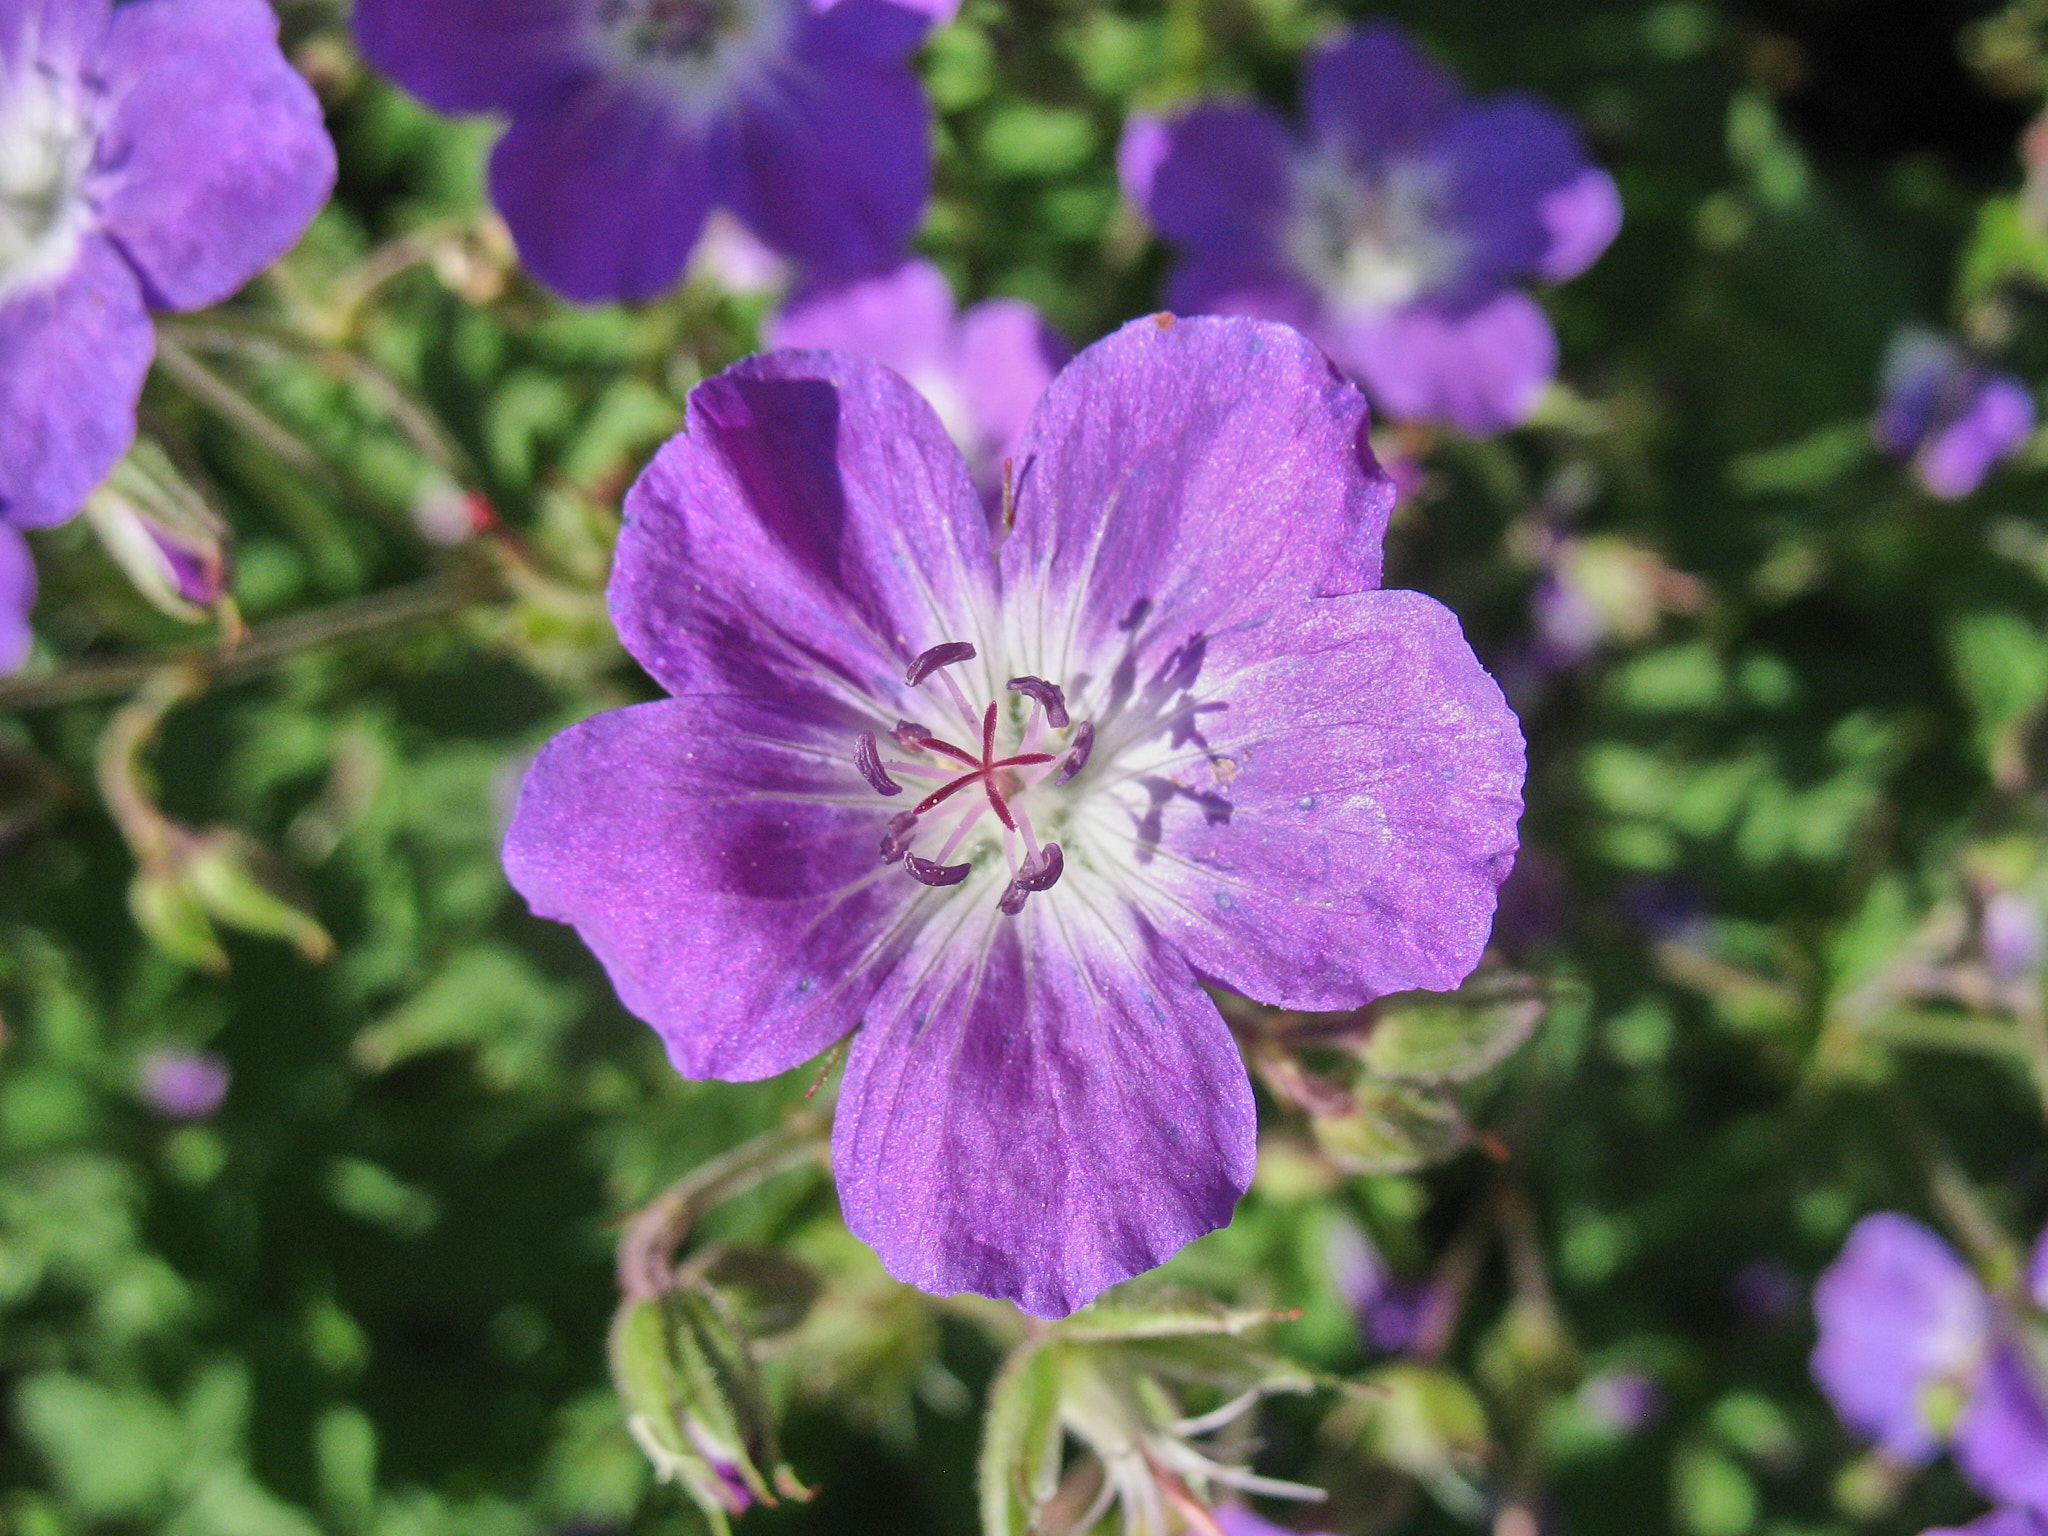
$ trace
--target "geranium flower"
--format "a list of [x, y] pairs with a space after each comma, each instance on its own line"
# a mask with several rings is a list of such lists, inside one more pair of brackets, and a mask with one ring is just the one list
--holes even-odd
[[2013, 1507], [1993, 1510], [1965, 1527], [1931, 1529], [1921, 1536], [2048, 1536], [2048, 1518], [2024, 1508]]
[[1255, 1111], [1243, 1061], [1203, 981], [1294, 1009], [1346, 1009], [1393, 990], [1453, 987], [1476, 965], [1515, 846], [1524, 756], [1518, 725], [1446, 609], [1418, 593], [1377, 591], [1391, 488], [1369, 455], [1365, 402], [1300, 335], [1267, 322], [1139, 320], [1081, 354], [1049, 387], [1018, 447], [1014, 531], [999, 539], [936, 412], [894, 372], [850, 356], [785, 351], [747, 360], [692, 392], [686, 425], [630, 492], [609, 599], [623, 642], [674, 698], [603, 714], [557, 737], [530, 768], [504, 853], [510, 879], [538, 914], [574, 924], [685, 1076], [753, 1080], [793, 1068], [856, 1028], [834, 1127], [834, 1165], [846, 1219], [898, 1278], [935, 1292], [976, 1291], [1059, 1316], [1227, 1221], [1254, 1168]]
[[2032, 434], [2035, 422], [2034, 400], [2022, 381], [2009, 374], [1996, 372], [1944, 336], [1921, 329], [1907, 329], [1895, 337], [1884, 362], [1882, 399], [1871, 428], [1880, 450], [1911, 465], [1922, 486], [1935, 497], [1953, 500], [1972, 494], [1999, 461], [2017, 452]]
[[71, 517], [134, 439], [136, 406], [155, 346], [149, 311], [198, 309], [226, 298], [295, 243], [332, 189], [336, 163], [315, 96], [278, 50], [276, 17], [265, 0], [135, 0], [116, 9], [110, 0], [18, 0], [0, 7], [0, 520], [18, 527], [49, 526]]
[[137, 1082], [143, 1100], [162, 1117], [177, 1120], [204, 1120], [216, 1113], [225, 1099], [231, 1084], [231, 1072], [226, 1062], [212, 1053], [164, 1048], [150, 1052], [141, 1063]]
[[33, 639], [28, 618], [37, 596], [37, 582], [32, 560], [26, 542], [18, 532], [4, 523], [0, 523], [0, 677], [20, 668], [30, 653]]
[[1308, 331], [1366, 390], [1379, 410], [1398, 419], [1438, 421], [1481, 434], [1525, 421], [1556, 371], [1557, 345], [1548, 320], [1519, 284], [1568, 279], [1594, 263], [1620, 229], [1621, 204], [1611, 177], [1593, 165], [1571, 124], [1546, 105], [1521, 95], [1466, 102], [1455, 81], [1415, 50], [1399, 27], [1382, 22], [1343, 34], [1309, 58], [1302, 83], [1307, 136], [1298, 138], [1276, 115], [1254, 106], [1204, 105], [1170, 123], [1134, 118], [1118, 158], [1125, 187], [1183, 258], [1169, 280], [1168, 302], [1178, 310], [1261, 315]]
[[490, 160], [490, 192], [531, 272], [570, 300], [645, 300], [677, 282], [714, 206], [728, 209], [768, 246], [826, 277], [872, 272], [898, 258], [922, 215], [930, 184], [930, 113], [908, 59], [934, 20], [949, 18], [958, 0], [357, 0], [356, 33], [370, 60], [434, 108], [448, 112], [500, 111], [512, 120]]
[[[1901, 1463], [1924, 1464], [1949, 1441], [1966, 1476], [1989, 1498], [2048, 1511], [2048, 1408], [2005, 1311], [1937, 1235], [1903, 1215], [1879, 1212], [1857, 1223], [1837, 1260], [1815, 1286], [1814, 1301], [1820, 1335], [1812, 1359], [1813, 1375], [1844, 1420]], [[2034, 1306], [2048, 1306], [2048, 1235], [2035, 1253], [2028, 1289]]]
[[1032, 304], [1011, 298], [988, 299], [958, 314], [950, 283], [932, 263], [913, 259], [882, 275], [809, 292], [792, 301], [765, 329], [770, 347], [831, 350], [865, 356], [886, 364], [914, 384], [930, 403], [965, 458], [986, 505], [999, 509], [1004, 462], [1012, 459], [1034, 405], [1070, 353]]

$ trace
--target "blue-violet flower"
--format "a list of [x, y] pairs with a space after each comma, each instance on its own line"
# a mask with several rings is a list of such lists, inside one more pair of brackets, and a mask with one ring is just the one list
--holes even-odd
[[1396, 419], [1445, 422], [1474, 434], [1497, 431], [1525, 421], [1555, 373], [1558, 349], [1549, 321], [1519, 284], [1572, 278], [1595, 262], [1620, 229], [1622, 204], [1611, 177], [1593, 164], [1572, 125], [1545, 104], [1516, 94], [1474, 103], [1392, 23], [1378, 23], [1344, 33], [1309, 58], [1303, 80], [1305, 138], [1259, 106], [1209, 104], [1166, 123], [1140, 115], [1129, 124], [1118, 162], [1126, 189], [1183, 257], [1168, 283], [1174, 309], [1265, 316], [1301, 327], [1362, 385], [1380, 411]]
[[531, 272], [562, 295], [583, 302], [650, 298], [677, 282], [714, 206], [730, 210], [768, 246], [826, 278], [875, 271], [899, 257], [923, 212], [930, 185], [930, 109], [907, 60], [934, 21], [949, 17], [958, 0], [357, 0], [355, 29], [367, 57], [422, 100], [444, 112], [500, 111], [511, 119], [491, 158], [490, 192]]
[[29, 617], [37, 596], [37, 580], [28, 545], [19, 532], [0, 522], [0, 677], [19, 669], [31, 653], [32, 639]]
[[574, 924], [686, 1076], [748, 1080], [789, 1070], [858, 1027], [838, 1102], [832, 1157], [846, 1221], [897, 1277], [934, 1292], [978, 1291], [1057, 1317], [1228, 1220], [1254, 1169], [1256, 1122], [1247, 1073], [1205, 980], [1292, 1009], [1350, 1009], [1389, 991], [1453, 988], [1480, 959], [1497, 890], [1512, 865], [1525, 757], [1519, 726], [1445, 607], [1419, 594], [1377, 590], [1392, 488], [1369, 455], [1365, 401], [1304, 337], [1265, 321], [1136, 321], [1080, 354], [1046, 390], [1017, 450], [1013, 531], [992, 529], [959, 452], [929, 404], [890, 369], [846, 355], [784, 351], [746, 360], [692, 392], [686, 425], [630, 492], [609, 597], [623, 642], [673, 698], [596, 716], [551, 742], [530, 768], [505, 849], [508, 875], [538, 914]]
[[2017, 452], [2031, 435], [2035, 424], [2035, 402], [2023, 382], [2013, 375], [1996, 372], [1945, 336], [1918, 328], [1901, 331], [1888, 350], [1883, 370], [1882, 398], [1871, 427], [1880, 450], [1910, 466], [1924, 488], [1938, 498], [1953, 500], [1972, 494], [1999, 461]]

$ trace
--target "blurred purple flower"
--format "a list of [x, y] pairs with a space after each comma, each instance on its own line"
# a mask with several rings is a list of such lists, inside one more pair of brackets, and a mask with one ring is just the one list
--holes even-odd
[[896, 370], [931, 403], [956, 446], [960, 448], [986, 504], [999, 511], [1004, 461], [1012, 459], [1034, 406], [1070, 353], [1033, 305], [1014, 299], [989, 299], [957, 315], [951, 285], [932, 263], [913, 259], [885, 274], [801, 295], [767, 326], [765, 339], [770, 347], [829, 350], [871, 358]]
[[1909, 461], [1926, 491], [1943, 499], [1960, 499], [1974, 491], [1997, 462], [2016, 453], [2029, 437], [2035, 425], [2035, 402], [2023, 382], [2009, 374], [1995, 372], [1947, 337], [1918, 328], [1902, 331], [1893, 341], [1884, 363], [1881, 402], [1871, 427], [1880, 450], [1902, 461]]
[[1815, 1287], [1815, 1307], [1821, 1334], [1812, 1359], [1813, 1374], [1844, 1420], [1901, 1463], [1931, 1460], [1944, 1440], [1953, 1439], [1957, 1461], [1970, 1481], [1990, 1499], [2048, 1510], [2048, 1407], [2007, 1317], [1940, 1237], [1900, 1214], [1880, 1213], [1859, 1221], [1839, 1258]]
[[1332, 1224], [1326, 1243], [1333, 1287], [1360, 1322], [1363, 1335], [1373, 1349], [1389, 1353], [1401, 1353], [1416, 1343], [1429, 1319], [1437, 1294], [1426, 1282], [1401, 1276], [1391, 1269], [1364, 1231], [1350, 1220], [1339, 1219]]
[[29, 619], [37, 594], [37, 581], [32, 559], [25, 539], [12, 527], [0, 522], [0, 677], [18, 670], [29, 656], [33, 640]]
[[210, 1053], [164, 1048], [150, 1052], [141, 1064], [137, 1086], [145, 1102], [160, 1115], [175, 1120], [204, 1120], [217, 1113], [229, 1089], [231, 1074], [226, 1061]]
[[1601, 1425], [1617, 1434], [1633, 1434], [1653, 1424], [1662, 1414], [1664, 1401], [1662, 1389], [1654, 1378], [1639, 1370], [1616, 1370], [1590, 1377], [1580, 1388], [1580, 1401], [1588, 1415]]
[[2039, 971], [2043, 958], [2044, 939], [2042, 917], [2038, 904], [2027, 894], [2001, 889], [1985, 900], [1980, 927], [1980, 940], [1985, 961], [1994, 977], [2007, 982], [2022, 979]]
[[858, 1026], [839, 1099], [833, 1158], [845, 1218], [897, 1277], [937, 1293], [972, 1289], [1057, 1317], [1228, 1220], [1254, 1166], [1255, 1111], [1244, 1064], [1203, 980], [1291, 1008], [1341, 1010], [1394, 990], [1453, 987], [1477, 963], [1514, 847], [1524, 760], [1519, 728], [1446, 609], [1419, 594], [1377, 590], [1391, 488], [1365, 450], [1366, 405], [1301, 336], [1259, 321], [1146, 319], [1090, 347], [1052, 382], [1019, 446], [1015, 532], [999, 540], [937, 415], [898, 375], [863, 358], [787, 351], [746, 360], [692, 393], [687, 424], [631, 492], [609, 596], [623, 642], [675, 698], [600, 715], [555, 739], [530, 769], [504, 854], [511, 880], [539, 914], [574, 924], [686, 1076], [752, 1080], [794, 1068]]
[[2048, 1536], [2048, 1517], [2023, 1508], [2005, 1508], [1991, 1511], [1965, 1527], [1929, 1529], [1921, 1536]]
[[155, 346], [149, 311], [198, 309], [228, 297], [297, 241], [333, 186], [335, 163], [318, 102], [278, 48], [276, 16], [265, 0], [135, 0], [116, 9], [110, 0], [10, 0], [0, 6], [0, 521], [19, 527], [49, 526], [70, 518], [134, 439], [136, 406]]
[[1118, 159], [1125, 186], [1183, 258], [1167, 289], [1174, 310], [1253, 314], [1302, 327], [1363, 385], [1379, 410], [1396, 419], [1442, 421], [1481, 434], [1525, 421], [1554, 374], [1558, 348], [1547, 318], [1519, 284], [1568, 279], [1592, 264], [1619, 231], [1620, 195], [1563, 116], [1531, 98], [1511, 95], [1474, 103], [1394, 25], [1380, 22], [1344, 34], [1309, 59], [1304, 80], [1305, 141], [1261, 107], [1204, 105], [1169, 123], [1138, 116], [1128, 126]]
[[1543, 577], [1530, 594], [1537, 663], [1549, 671], [1568, 671], [1592, 656], [1608, 633], [1608, 622], [1580, 584], [1572, 580], [1567, 568]]
[[1217, 1525], [1226, 1536], [1297, 1536], [1293, 1530], [1275, 1524], [1261, 1517], [1245, 1505], [1232, 1503], [1221, 1506], [1213, 1511]]
[[958, 0], [462, 0], [357, 0], [356, 30], [365, 54], [409, 90], [442, 112], [504, 112], [511, 122], [491, 157], [490, 192], [531, 272], [564, 296], [582, 302], [647, 299], [678, 281], [714, 207], [730, 210], [765, 244], [825, 279], [872, 272], [898, 258], [922, 215], [930, 184], [930, 112], [908, 57]]

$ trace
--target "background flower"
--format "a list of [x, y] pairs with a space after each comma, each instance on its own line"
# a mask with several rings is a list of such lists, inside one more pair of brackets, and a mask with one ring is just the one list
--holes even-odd
[[1883, 374], [1883, 397], [1873, 421], [1873, 433], [1882, 451], [1911, 464], [1922, 485], [1937, 498], [1958, 499], [1972, 493], [2000, 460], [2015, 454], [2032, 434], [2036, 417], [2032, 395], [2017, 377], [1992, 370], [1937, 333], [1910, 328], [1899, 333], [1887, 353]]
[[225, 299], [296, 242], [333, 187], [336, 163], [315, 96], [278, 51], [276, 17], [265, 0], [137, 0], [115, 9], [109, 0], [21, 0], [0, 10], [0, 519], [19, 527], [47, 526], [68, 519], [128, 447], [154, 343], [148, 310], [193, 310]]
[[1303, 76], [1304, 139], [1258, 107], [1203, 105], [1172, 122], [1134, 118], [1118, 158], [1126, 189], [1181, 254], [1167, 294], [1176, 311], [1260, 314], [1305, 328], [1393, 418], [1447, 422], [1469, 432], [1494, 432], [1526, 420], [1555, 371], [1558, 349], [1548, 321], [1518, 283], [1569, 279], [1594, 262], [1619, 230], [1622, 206], [1611, 178], [1591, 164], [1573, 128], [1544, 104], [1517, 95], [1473, 103], [1392, 24], [1378, 23], [1341, 35], [1309, 59]]
[[647, 299], [677, 282], [714, 206], [728, 209], [767, 245], [825, 279], [874, 271], [898, 258], [922, 215], [930, 181], [930, 120], [922, 89], [905, 62], [932, 20], [951, 15], [941, 0], [839, 0], [826, 7], [807, 0], [360, 0], [356, 29], [369, 58], [429, 104], [446, 112], [499, 111], [512, 119], [491, 158], [490, 190], [530, 271], [564, 296], [586, 302]]

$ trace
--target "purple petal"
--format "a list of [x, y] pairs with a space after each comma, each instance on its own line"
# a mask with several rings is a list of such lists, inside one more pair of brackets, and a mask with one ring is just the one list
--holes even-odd
[[1814, 1303], [1820, 1335], [1811, 1360], [1813, 1375], [1844, 1421], [1900, 1462], [1921, 1463], [1933, 1457], [1938, 1444], [1922, 1410], [1925, 1388], [1936, 1382], [1964, 1383], [1972, 1375], [1989, 1338], [1989, 1302], [1979, 1282], [1932, 1231], [1902, 1215], [1880, 1212], [1857, 1223], [1839, 1257], [1815, 1286]]
[[2017, 1344], [2007, 1343], [1995, 1352], [1956, 1430], [1955, 1456], [1966, 1477], [1987, 1497], [1999, 1503], [2023, 1505], [2048, 1514], [2048, 1405]]
[[1390, 22], [1380, 22], [1347, 32], [1317, 51], [1305, 66], [1303, 106], [1311, 138], [1321, 145], [1340, 146], [1353, 165], [1370, 166], [1392, 158], [1412, 156], [1428, 148], [1450, 127], [1462, 102], [1456, 81], [1413, 46], [1404, 30]]
[[491, 156], [491, 196], [510, 227], [523, 262], [539, 279], [566, 297], [580, 302], [637, 301], [657, 295], [678, 282], [713, 201], [707, 150], [678, 115], [655, 98], [610, 80], [594, 78], [516, 120]]
[[37, 584], [35, 568], [25, 539], [11, 526], [0, 522], [0, 677], [14, 672], [27, 660], [33, 640], [29, 619], [36, 598]]
[[134, 271], [110, 243], [94, 235], [83, 242], [71, 271], [51, 285], [18, 292], [0, 303], [0, 519], [17, 527], [49, 527], [70, 518], [134, 441], [135, 409], [154, 351], [154, 334]]
[[23, 38], [34, 38], [36, 58], [66, 72], [76, 73], [64, 67], [95, 59], [103, 43], [113, 11], [112, 0], [0, 0], [0, 62], [21, 59]]
[[1525, 294], [1508, 290], [1477, 309], [1461, 313], [1422, 303], [1384, 316], [1350, 322], [1325, 338], [1333, 356], [1356, 377], [1383, 412], [1394, 419], [1446, 423], [1474, 435], [1512, 429], [1528, 419], [1556, 372], [1556, 338], [1541, 308]]
[[1309, 341], [1285, 327], [1252, 319], [1137, 320], [1082, 352], [1048, 388], [1018, 450], [1016, 532], [1001, 550], [1007, 590], [1028, 590], [1042, 580], [1048, 592], [1047, 634], [1064, 637], [1070, 654], [1049, 653], [1035, 671], [1064, 681], [1091, 667], [1125, 664], [1147, 675], [1193, 635], [1257, 622], [1308, 597], [1373, 589], [1394, 491], [1369, 453], [1365, 402]]
[[600, 715], [556, 737], [529, 768], [505, 846], [506, 873], [537, 915], [572, 924], [605, 966], [623, 1004], [660, 1033], [684, 1076], [748, 1080], [779, 1073], [813, 1056], [853, 1027], [892, 957], [889, 938], [914, 887], [878, 859], [877, 843], [885, 818], [851, 766], [851, 741], [816, 734], [769, 702], [701, 696], [627, 708]]
[[884, 363], [913, 382], [945, 359], [952, 336], [955, 302], [951, 286], [936, 266], [925, 260], [909, 260], [882, 274], [816, 289], [796, 297], [765, 329], [764, 340], [770, 348], [820, 349], [850, 353]]
[[1530, 98], [1509, 95], [1476, 106], [1461, 115], [1440, 140], [1436, 151], [1451, 173], [1449, 221], [1472, 244], [1460, 274], [1460, 293], [1480, 298], [1504, 282], [1542, 274], [1558, 253], [1559, 236], [1552, 224], [1554, 195], [1577, 187], [1590, 165], [1584, 145], [1568, 120], [1547, 105]]
[[2026, 1278], [2027, 1295], [2035, 1307], [2048, 1312], [2048, 1231], [2043, 1231], [2032, 1252]]
[[2018, 379], [2003, 374], [1986, 377], [1958, 418], [1935, 432], [1919, 451], [1915, 466], [1921, 482], [1931, 494], [1946, 499], [1959, 499], [1972, 493], [1998, 461], [2017, 451], [2032, 433], [2036, 419], [2032, 395]]
[[1164, 121], [1150, 113], [1135, 110], [1127, 117], [1116, 155], [1119, 183], [1126, 196], [1141, 208], [1149, 206], [1158, 169], [1172, 150], [1172, 132]]
[[230, 1088], [232, 1076], [228, 1063], [213, 1053], [168, 1049], [151, 1051], [141, 1063], [138, 1084], [143, 1100], [160, 1115], [173, 1120], [205, 1120], [218, 1111]]
[[266, 0], [136, 0], [116, 10], [104, 60], [104, 82], [117, 107], [101, 138], [98, 163], [106, 168], [99, 198], [103, 225], [141, 274], [151, 307], [178, 310], [203, 307], [226, 298], [295, 245], [333, 189], [337, 164], [317, 97], [279, 51], [276, 15]]
[[1293, 142], [1283, 123], [1261, 107], [1203, 106], [1167, 125], [1171, 143], [1152, 175], [1144, 210], [1165, 237], [1200, 252], [1215, 247], [1248, 247], [1259, 250], [1276, 250], [1291, 203]]
[[523, 108], [537, 102], [592, 68], [583, 50], [590, 11], [589, 0], [355, 0], [355, 30], [364, 53], [374, 65], [430, 105], [447, 113]]
[[2023, 1508], [2007, 1508], [1993, 1510], [1965, 1527], [1932, 1529], [1923, 1532], [1921, 1536], [2048, 1536], [2048, 1517]]
[[[735, 693], [811, 701], [802, 706], [830, 714], [848, 694], [884, 702], [898, 697], [907, 663], [933, 644], [976, 639], [979, 617], [993, 601], [993, 563], [986, 520], [961, 458], [930, 406], [897, 375], [870, 361], [831, 354], [783, 352], [747, 359], [691, 393], [687, 432], [668, 443], [630, 494], [610, 589], [611, 610], [627, 648], [673, 693], [725, 686]], [[917, 709], [906, 695], [900, 713], [915, 718]]]
[[954, 19], [960, 0], [808, 0], [818, 34], [837, 52], [870, 59], [901, 60], [917, 49], [934, 25], [942, 25]]
[[1242, 1504], [1227, 1504], [1214, 1509], [1215, 1520], [1225, 1536], [1296, 1536], [1291, 1529], [1272, 1524]]
[[1077, 922], [1037, 902], [1012, 919], [985, 902], [930, 926], [873, 1002], [849, 1059], [834, 1130], [834, 1164], [847, 1223], [900, 1279], [940, 1295], [965, 1290], [1010, 1299], [1034, 1316], [1065, 1316], [1111, 1285], [1160, 1264], [1191, 1240], [1227, 1222], [1254, 1169], [1256, 1114], [1245, 1071], [1228, 1028], [1181, 961], [1122, 913], [1112, 893], [1105, 906]]
[[[1498, 889], [1514, 864], [1525, 750], [1518, 723], [1446, 608], [1420, 593], [1388, 591], [1299, 605], [1262, 625], [1213, 633], [1192, 694], [1211, 702], [1156, 757], [1128, 748], [1118, 761], [1156, 785], [1157, 819], [1139, 830], [1140, 901], [1156, 926], [1204, 975], [1248, 996], [1289, 1009], [1344, 1010], [1394, 991], [1453, 988], [1475, 967], [1486, 944]], [[1147, 859], [1148, 835], [1163, 856]]]
[[869, 273], [899, 258], [923, 215], [931, 178], [931, 114], [920, 84], [906, 63], [851, 54], [833, 36], [831, 22], [863, 0], [846, 0], [830, 17], [808, 23], [799, 32], [789, 66], [775, 72], [754, 100], [744, 101], [714, 127], [711, 152], [720, 175], [719, 201], [732, 209], [767, 245], [803, 263], [822, 279]]
[[1170, 310], [1181, 315], [1232, 315], [1272, 321], [1306, 332], [1315, 328], [1322, 306], [1314, 289], [1274, 250], [1236, 242], [1197, 252], [1181, 261], [1170, 274], [1164, 292]]
[[1539, 267], [1539, 275], [1549, 281], [1563, 281], [1578, 275], [1593, 264], [1618, 235], [1624, 218], [1620, 193], [1609, 173], [1597, 167], [1589, 167], [1571, 182], [1545, 195], [1539, 203], [1539, 215], [1551, 241]]
[[1002, 459], [1013, 456], [1035, 406], [1072, 352], [1050, 327], [1035, 306], [1017, 299], [992, 299], [971, 307], [961, 316], [957, 344], [957, 370], [960, 387], [970, 413], [999, 470]]

